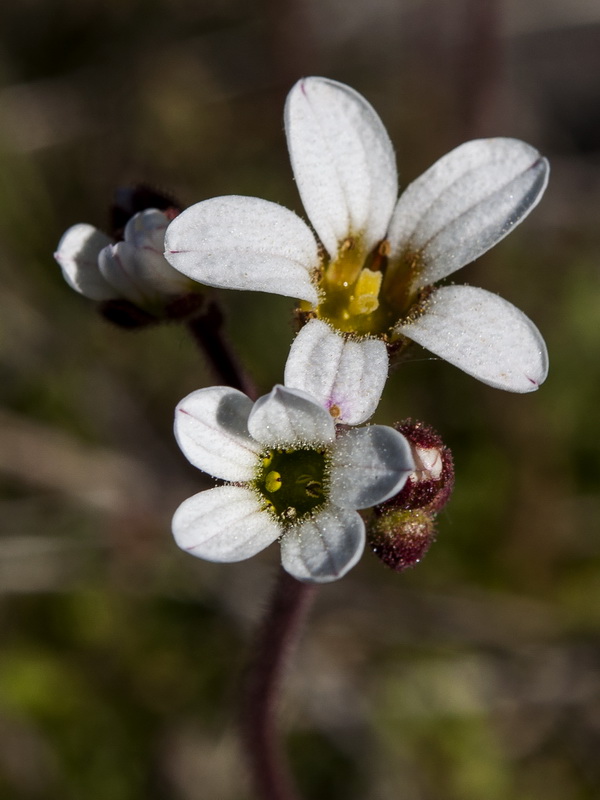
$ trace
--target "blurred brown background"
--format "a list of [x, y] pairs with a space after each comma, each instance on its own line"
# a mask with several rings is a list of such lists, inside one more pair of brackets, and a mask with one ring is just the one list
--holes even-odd
[[[592, 2], [457, 0], [287, 0], [191, 2], [187, 0], [25, 0], [4, 7], [0, 32], [0, 680], [0, 796], [15, 800], [251, 800], [234, 727], [237, 683], [278, 562], [277, 547], [246, 563], [220, 567], [179, 553], [170, 536], [170, 516], [181, 499], [209, 484], [180, 454], [171, 433], [172, 410], [181, 396], [214, 380], [182, 328], [173, 326], [128, 333], [111, 327], [65, 284], [51, 255], [64, 229], [82, 220], [105, 228], [115, 188], [141, 181], [175, 194], [184, 205], [218, 194], [254, 194], [302, 211], [288, 163], [282, 121], [283, 98], [300, 75], [320, 74], [351, 84], [376, 107], [394, 140], [403, 187], [442, 154], [470, 137], [502, 135], [524, 138], [551, 158], [551, 185], [539, 208], [505, 241], [455, 278], [500, 293], [527, 313], [547, 337], [551, 375], [538, 393], [517, 397], [488, 388], [417, 348], [389, 384], [376, 421], [388, 423], [411, 416], [435, 425], [455, 454], [457, 482], [454, 498], [439, 519], [438, 540], [420, 567], [397, 577], [368, 553], [346, 579], [322, 589], [290, 671], [283, 709], [292, 764], [307, 798], [321, 800], [595, 800], [600, 794], [600, 579], [600, 230], [600, 8]], [[280, 379], [292, 332], [288, 299], [222, 292], [230, 337], [265, 391]]]

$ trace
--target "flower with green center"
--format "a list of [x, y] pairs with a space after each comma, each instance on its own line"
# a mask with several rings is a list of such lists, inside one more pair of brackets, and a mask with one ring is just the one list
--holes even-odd
[[163, 256], [165, 231], [172, 217], [159, 209], [150, 208], [133, 215], [124, 228], [123, 241], [115, 242], [103, 232], [86, 223], [80, 223], [72, 226], [63, 234], [54, 255], [62, 270], [64, 278], [72, 288], [90, 299], [101, 302], [124, 299], [139, 307], [152, 311], [160, 310], [165, 301], [192, 291], [195, 284], [172, 267]]
[[343, 84], [316, 77], [300, 80], [292, 89], [286, 102], [285, 125], [292, 167], [303, 203], [317, 237], [299, 216], [277, 204], [255, 198], [234, 196], [214, 198], [191, 206], [170, 224], [165, 239], [166, 257], [172, 265], [196, 281], [218, 287], [265, 291], [299, 298], [308, 321], [294, 341], [286, 370], [286, 385], [306, 389], [326, 403], [334, 381], [353, 394], [352, 372], [348, 383], [336, 376], [335, 358], [322, 365], [321, 350], [337, 350], [331, 336], [370, 349], [364, 359], [382, 387], [387, 375], [388, 354], [411, 339], [487, 384], [519, 393], [535, 390], [548, 374], [545, 343], [535, 325], [513, 305], [490, 292], [469, 286], [437, 286], [433, 285], [480, 256], [509, 233], [535, 207], [547, 184], [548, 164], [533, 147], [512, 138], [497, 138], [468, 141], [439, 160], [397, 198], [397, 175], [393, 148], [381, 120], [363, 96]]
[[200, 492], [183, 502], [173, 517], [173, 531], [177, 544], [192, 555], [216, 562], [234, 562], [249, 558], [280, 539], [282, 566], [299, 581], [328, 582], [342, 577], [361, 557], [365, 543], [365, 526], [358, 511], [388, 499], [400, 491], [415, 465], [406, 438], [390, 427], [378, 425], [340, 430], [328, 410], [307, 393], [277, 385], [270, 393], [253, 403], [245, 394], [228, 387], [210, 387], [193, 392], [178, 404], [175, 415], [175, 437], [190, 463], [228, 484]]

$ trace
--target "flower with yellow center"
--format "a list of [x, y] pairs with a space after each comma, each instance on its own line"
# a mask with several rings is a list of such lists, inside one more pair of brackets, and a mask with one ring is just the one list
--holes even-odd
[[345, 382], [338, 377], [335, 356], [323, 365], [322, 350], [334, 352], [344, 349], [331, 338], [370, 349], [364, 357], [377, 384], [383, 387], [387, 374], [387, 350], [413, 340], [487, 384], [519, 393], [535, 390], [548, 374], [545, 343], [535, 325], [511, 304], [492, 293], [474, 287], [433, 285], [481, 255], [505, 236], [535, 207], [547, 184], [548, 164], [533, 147], [512, 138], [497, 138], [468, 141], [439, 160], [397, 198], [397, 174], [393, 149], [383, 124], [368, 102], [348, 86], [323, 78], [301, 79], [291, 90], [285, 107], [285, 125], [292, 167], [306, 213], [317, 236], [297, 215], [277, 204], [255, 198], [234, 196], [215, 198], [191, 206], [170, 224], [165, 238], [166, 258], [173, 266], [196, 281], [220, 287], [271, 292], [299, 298], [308, 321], [294, 341], [286, 369], [286, 385], [305, 389], [332, 405], [331, 388], [335, 382], [351, 395], [357, 391], [350, 371]]
[[328, 582], [340, 578], [359, 561], [365, 546], [365, 524], [357, 511], [385, 501], [400, 491], [416, 466], [407, 439], [393, 428], [380, 425], [343, 429], [336, 425], [331, 414], [315, 398], [301, 391], [278, 386], [254, 403], [238, 390], [227, 387], [210, 387], [193, 392], [178, 404], [175, 414], [175, 437], [190, 463], [228, 484], [200, 492], [184, 501], [173, 517], [173, 532], [178, 546], [193, 555], [214, 562], [235, 562], [249, 558], [280, 539], [282, 566], [299, 581]]

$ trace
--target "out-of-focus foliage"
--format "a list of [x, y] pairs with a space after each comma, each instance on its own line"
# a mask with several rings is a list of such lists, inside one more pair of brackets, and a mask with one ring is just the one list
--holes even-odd
[[[547, 197], [516, 233], [454, 279], [498, 291], [535, 319], [550, 345], [551, 369], [547, 383], [535, 395], [513, 396], [490, 389], [418, 349], [394, 374], [376, 419], [387, 424], [411, 416], [434, 425], [454, 452], [457, 480], [454, 498], [438, 520], [438, 541], [420, 567], [397, 577], [368, 554], [343, 582], [323, 588], [291, 667], [282, 711], [292, 760], [306, 795], [314, 800], [594, 800], [600, 790], [600, 579], [600, 234], [600, 17], [589, 4], [461, 2], [241, 2], [30, 0], [3, 8], [0, 53], [0, 572], [0, 795], [11, 800], [147, 800], [154, 798], [249, 800], [251, 796], [236, 737], [235, 703], [238, 683], [277, 562], [276, 547], [243, 565], [207, 565], [177, 551], [168, 528], [176, 504], [208, 482], [183, 459], [171, 435], [171, 418], [177, 400], [214, 379], [180, 326], [124, 332], [110, 326], [64, 283], [51, 255], [64, 229], [81, 220], [105, 228], [114, 188], [141, 181], [173, 193], [185, 205], [220, 193], [256, 194], [300, 210], [287, 159], [281, 117], [286, 90], [302, 74], [322, 74], [350, 83], [375, 105], [395, 142], [403, 185], [461, 140], [506, 134], [528, 140], [550, 157], [553, 171]], [[222, 293], [229, 335], [264, 391], [280, 378], [293, 331], [290, 301], [269, 296]]]

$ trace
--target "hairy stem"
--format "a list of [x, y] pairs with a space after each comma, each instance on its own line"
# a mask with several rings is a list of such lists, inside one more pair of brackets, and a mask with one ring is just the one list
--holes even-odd
[[195, 341], [209, 362], [217, 378], [222, 384], [241, 390], [252, 399], [256, 399], [258, 395], [255, 385], [243, 369], [229, 344], [223, 335], [223, 315], [216, 303], [211, 302], [198, 314], [187, 321], [187, 327]]
[[244, 687], [240, 723], [247, 756], [257, 795], [262, 800], [300, 800], [289, 772], [283, 748], [276, 726], [277, 698], [287, 657], [297, 637], [316, 587], [294, 580], [282, 568], [261, 628], [259, 629]]

